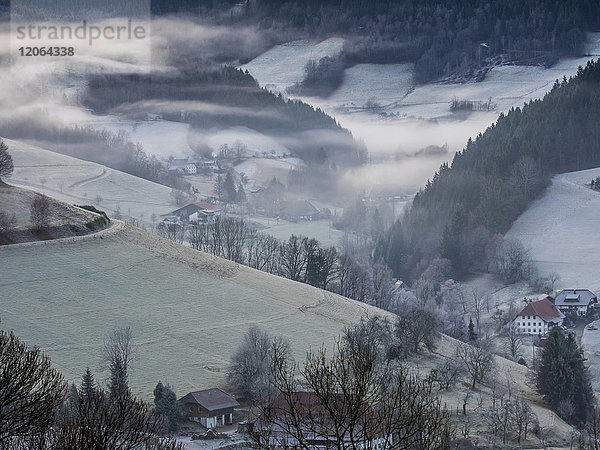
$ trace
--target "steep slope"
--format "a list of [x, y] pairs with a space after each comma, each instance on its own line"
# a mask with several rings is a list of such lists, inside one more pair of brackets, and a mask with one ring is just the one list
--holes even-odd
[[107, 221], [98, 214], [49, 198], [48, 202], [47, 225], [43, 230], [36, 230], [30, 216], [31, 204], [38, 194], [32, 191], [5, 184], [0, 181], [0, 211], [11, 217], [14, 216], [14, 222], [8, 231], [0, 234], [0, 245], [42, 240], [61, 238], [84, 235], [107, 225]]
[[149, 222], [152, 214], [164, 214], [177, 208], [171, 194], [170, 188], [102, 165], [63, 155], [21, 142], [4, 139], [14, 160], [15, 170], [9, 181], [10, 184], [36, 190], [71, 204], [82, 204], [91, 203], [104, 210], [112, 217], [117, 209], [124, 215]]
[[77, 381], [87, 366], [98, 371], [103, 338], [115, 327], [131, 325], [139, 349], [130, 381], [136, 393], [148, 398], [159, 379], [173, 383], [179, 392], [224, 384], [224, 372], [231, 354], [250, 325], [260, 325], [273, 334], [287, 337], [292, 343], [297, 357], [301, 358], [309, 348], [320, 346], [323, 342], [332, 343], [342, 330], [363, 316], [379, 313], [376, 309], [303, 284], [293, 282], [207, 255], [157, 237], [133, 227], [122, 225], [115, 232], [76, 241], [48, 241], [38, 245], [6, 246], [0, 249], [1, 297], [0, 315], [3, 327], [12, 328], [24, 339], [48, 352], [56, 366], [71, 380]]
[[419, 276], [417, 266], [425, 267], [428, 261], [440, 256], [451, 261], [457, 275], [461, 276], [471, 270], [486, 270], [487, 262], [483, 260], [484, 250], [494, 234], [506, 232], [527, 206], [544, 192], [554, 174], [596, 167], [600, 164], [599, 142], [600, 134], [596, 123], [600, 114], [600, 61], [590, 61], [585, 68], [579, 68], [576, 77], [556, 83], [551, 91], [541, 100], [532, 101], [525, 106], [500, 115], [499, 119], [474, 141], [470, 140], [464, 150], [456, 154], [451, 165], [444, 164], [414, 199], [410, 212], [401, 224], [397, 224], [380, 243], [378, 255], [390, 265], [396, 274], [404, 279]]
[[[130, 379], [134, 393], [150, 400], [154, 385], [160, 380], [173, 384], [179, 394], [192, 390], [226, 385], [225, 372], [230, 355], [249, 326], [258, 325], [275, 335], [281, 335], [290, 340], [295, 358], [302, 361], [306, 351], [324, 344], [330, 347], [342, 330], [364, 317], [387, 314], [380, 310], [318, 289], [261, 272], [181, 246], [117, 221], [111, 229], [83, 238], [0, 247], [0, 314], [3, 328], [12, 329], [29, 344], [36, 344], [52, 358], [53, 364], [71, 380], [78, 383], [86, 366], [96, 371], [100, 382], [107, 373], [101, 371], [100, 353], [105, 335], [116, 327], [130, 325], [138, 348]], [[520, 392], [531, 401], [542, 427], [549, 430], [549, 441], [563, 444], [571, 429], [547, 409], [532, 388], [531, 373], [527, 368], [499, 357], [496, 361], [496, 383], [509, 384], [514, 393]], [[490, 387], [478, 387], [478, 400], [469, 399], [466, 416], [455, 417], [458, 423], [469, 422], [471, 436], [483, 443], [487, 427], [480, 413], [491, 403]], [[454, 353], [457, 344], [454, 339], [443, 337], [435, 353], [424, 353], [411, 358], [407, 363], [423, 375]], [[464, 381], [448, 391], [440, 392], [443, 403], [452, 410], [462, 404], [469, 389], [469, 381]], [[538, 439], [531, 435], [528, 442], [535, 444]]]
[[600, 168], [586, 170], [558, 175], [552, 179], [552, 183], [541, 198], [535, 201], [515, 222], [506, 236], [518, 238], [528, 247], [535, 262], [542, 273], [557, 272], [561, 278], [556, 288], [582, 287], [596, 291], [600, 290], [600, 274], [597, 269], [600, 265], [600, 241], [596, 239], [600, 217], [600, 193], [591, 189], [589, 185], [591, 181], [600, 175]]

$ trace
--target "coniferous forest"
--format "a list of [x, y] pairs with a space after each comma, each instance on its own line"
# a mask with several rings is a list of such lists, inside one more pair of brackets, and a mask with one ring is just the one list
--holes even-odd
[[[508, 60], [531, 64], [552, 64], [558, 57], [576, 55], [582, 53], [585, 31], [600, 30], [600, 3], [593, 0], [506, 0], [499, 2], [478, 0], [292, 0], [258, 0], [246, 2], [242, 14], [224, 15], [222, 20], [259, 23], [262, 29], [284, 30], [309, 37], [333, 35], [349, 36], [339, 62], [324, 61], [322, 69], [327, 75], [341, 61], [342, 65], [349, 66], [359, 63], [389, 63], [416, 62], [416, 81], [425, 82], [441, 78], [487, 64], [486, 60], [500, 55]], [[173, 3], [165, 0], [153, 0], [152, 5], [154, 14], [193, 12], [200, 16], [213, 13], [239, 2], [189, 1]]]
[[385, 261], [397, 276], [403, 279], [415, 279], [436, 258], [445, 258], [451, 262], [457, 276], [463, 276], [470, 271], [485, 270], [485, 253], [487, 247], [497, 234], [505, 233], [527, 206], [544, 192], [554, 174], [586, 169], [600, 166], [600, 129], [597, 125], [600, 118], [600, 60], [579, 69], [577, 75], [568, 80], [557, 81], [552, 89], [543, 100], [532, 101], [521, 108], [512, 109], [473, 141], [469, 140], [465, 148], [456, 154], [451, 165], [443, 164], [414, 199], [411, 209], [378, 242], [375, 258]]

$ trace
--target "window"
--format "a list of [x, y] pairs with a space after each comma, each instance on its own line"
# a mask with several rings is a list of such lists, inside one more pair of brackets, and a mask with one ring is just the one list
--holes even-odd
[[528, 329], [528, 332], [531, 332], [531, 329]]

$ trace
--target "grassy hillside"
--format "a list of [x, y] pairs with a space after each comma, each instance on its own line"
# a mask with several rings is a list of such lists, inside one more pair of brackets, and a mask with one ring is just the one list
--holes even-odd
[[[133, 392], [149, 400], [157, 380], [172, 383], [180, 395], [192, 390], [216, 386], [225, 387], [225, 371], [230, 355], [249, 326], [257, 324], [274, 335], [282, 335], [290, 340], [296, 359], [303, 359], [307, 350], [325, 344], [330, 347], [341, 331], [362, 317], [385, 313], [377, 309], [306, 285], [293, 282], [207, 255], [154, 236], [131, 226], [118, 224], [99, 236], [70, 241], [53, 241], [0, 248], [0, 270], [3, 275], [0, 285], [3, 300], [0, 309], [3, 327], [11, 329], [31, 344], [36, 344], [52, 358], [52, 363], [71, 380], [78, 382], [87, 365], [97, 372], [101, 366], [99, 356], [104, 336], [114, 327], [131, 325], [138, 348], [130, 379]], [[538, 395], [533, 392], [531, 372], [527, 368], [497, 357], [496, 387], [510, 382], [512, 393], [520, 392], [530, 400], [550, 442], [564, 445], [571, 429], [546, 408]], [[467, 415], [454, 417], [459, 424], [469, 422], [471, 437], [484, 444], [486, 425], [481, 412], [491, 404], [491, 387], [478, 387], [476, 394], [469, 396]], [[455, 351], [457, 341], [444, 336], [435, 353], [426, 353], [412, 357], [407, 363], [424, 375]], [[441, 392], [442, 400], [451, 410], [461, 407], [470, 383], [466, 380], [448, 391]], [[539, 440], [531, 433], [528, 443], [535, 445]], [[108, 374], [102, 371], [97, 377], [102, 383]]]
[[113, 217], [118, 209], [124, 217], [132, 217], [146, 223], [150, 223], [152, 214], [159, 216], [178, 208], [171, 194], [171, 188], [98, 164], [81, 160], [17, 141], [5, 139], [14, 161], [15, 169], [9, 182], [16, 185], [33, 189], [70, 204], [93, 204]]
[[40, 195], [32, 191], [16, 187], [0, 182], [0, 211], [15, 217], [13, 228], [5, 233], [0, 233], [0, 245], [78, 236], [87, 234], [103, 225], [94, 223], [100, 216], [94, 213], [53, 199], [49, 199], [48, 226], [41, 230], [35, 230], [30, 217], [31, 202]]
[[223, 386], [225, 369], [230, 355], [249, 326], [257, 323], [273, 334], [286, 336], [293, 344], [296, 356], [301, 358], [309, 348], [332, 342], [342, 329], [365, 315], [376, 314], [376, 309], [314, 288], [260, 272], [184, 247], [129, 226], [124, 226], [121, 230], [100, 239], [91, 238], [67, 243], [57, 242], [13, 248], [5, 247], [0, 250], [1, 291], [3, 300], [0, 310], [3, 327], [12, 328], [25, 340], [38, 345], [52, 357], [53, 363], [71, 379], [77, 381], [87, 365], [97, 371], [100, 363], [99, 356], [103, 338], [114, 327], [130, 325], [140, 350], [132, 372], [131, 383], [136, 393], [148, 398], [158, 380], [172, 382], [180, 393], [195, 388]]

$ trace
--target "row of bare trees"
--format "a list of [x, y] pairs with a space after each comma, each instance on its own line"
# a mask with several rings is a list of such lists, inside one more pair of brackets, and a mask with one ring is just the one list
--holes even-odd
[[161, 223], [157, 228], [157, 233], [162, 236], [181, 243], [187, 240], [192, 248], [237, 262], [253, 268], [324, 289], [385, 309], [390, 309], [393, 295], [393, 283], [391, 271], [384, 265], [375, 263], [367, 256], [351, 250], [340, 251], [334, 246], [324, 247], [316, 239], [294, 235], [283, 241], [267, 234], [250, 230], [243, 219], [228, 217], [218, 217], [213, 224], [189, 225], [187, 229], [179, 225]]

